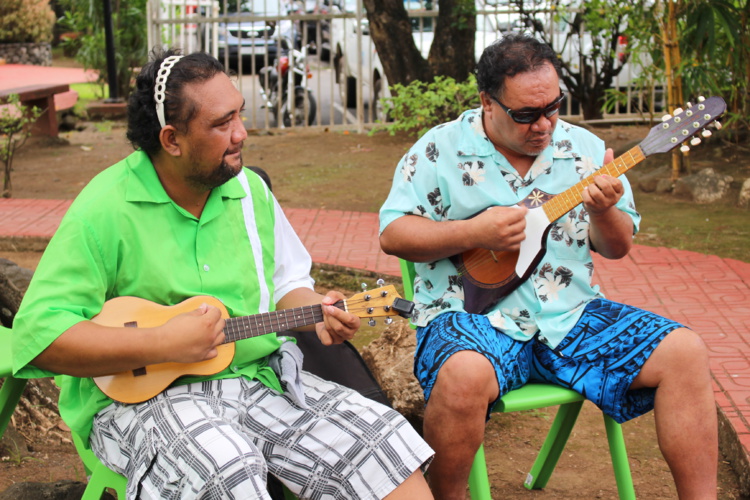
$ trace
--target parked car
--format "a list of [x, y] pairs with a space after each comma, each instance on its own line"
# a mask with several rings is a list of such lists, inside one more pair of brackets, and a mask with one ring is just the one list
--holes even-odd
[[228, 53], [229, 68], [237, 69], [240, 55], [242, 59], [244, 73], [253, 71], [253, 58], [256, 71], [268, 64], [273, 64], [280, 52], [285, 53], [290, 47], [286, 46], [291, 39], [295, 44], [299, 37], [299, 33], [293, 22], [285, 17], [288, 13], [279, 0], [253, 0], [242, 3], [239, 11], [227, 15], [230, 21], [224, 21], [219, 24], [218, 35], [218, 52], [219, 60], [223, 62]]

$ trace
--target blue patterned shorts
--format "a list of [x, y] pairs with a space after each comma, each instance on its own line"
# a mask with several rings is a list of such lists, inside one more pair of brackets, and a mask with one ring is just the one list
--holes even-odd
[[[603, 299], [597, 299], [588, 304], [575, 327], [554, 350], [535, 338], [526, 342], [516, 341], [496, 330], [485, 316], [466, 313], [448, 313], [440, 315], [426, 327], [417, 330], [417, 348], [414, 370], [428, 400], [441, 366], [452, 355], [459, 351], [472, 350], [484, 355], [493, 364], [502, 395], [531, 381], [552, 383], [575, 390], [597, 405], [604, 413], [621, 423], [653, 410], [655, 389], [650, 388], [630, 390], [630, 386], [653, 351], [668, 333], [683, 325], [647, 311]], [[489, 414], [497, 401], [489, 407]]]

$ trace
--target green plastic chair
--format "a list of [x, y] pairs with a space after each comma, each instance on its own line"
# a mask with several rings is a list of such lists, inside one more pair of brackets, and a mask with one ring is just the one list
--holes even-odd
[[[3, 435], [26, 385], [27, 380], [18, 378], [12, 376], [11, 350], [11, 330], [0, 325], [0, 376], [4, 379], [2, 388], [0, 388], [0, 438]], [[83, 462], [87, 473], [90, 477], [87, 487], [81, 500], [99, 500], [105, 488], [111, 488], [116, 491], [118, 498], [125, 499], [126, 479], [104, 466], [92, 452], [83, 448], [82, 443], [78, 435], [73, 433], [72, 437], [77, 451]]]
[[[124, 500], [128, 479], [106, 467], [91, 450], [84, 447], [82, 439], [77, 433], [72, 432], [72, 439], [78, 454], [82, 461], [88, 477], [88, 483], [81, 500], [99, 500], [106, 489], [113, 490], [119, 500]], [[12, 376], [11, 337], [11, 330], [0, 325], [0, 378], [5, 379], [0, 390], [0, 439], [10, 421], [11, 417], [27, 383], [27, 379], [20, 379]], [[296, 497], [284, 486], [284, 495], [286, 500], [296, 500]]]
[[77, 433], [72, 432], [72, 439], [79, 456], [83, 462], [88, 478], [88, 482], [81, 500], [100, 500], [106, 489], [110, 489], [114, 491], [118, 500], [124, 500], [126, 497], [127, 479], [123, 476], [106, 467], [91, 450], [85, 448], [81, 437]]
[[[527, 489], [541, 489], [545, 487], [561, 455], [585, 400], [583, 396], [573, 390], [552, 384], [530, 383], [523, 387], [512, 391], [503, 396], [495, 407], [494, 412], [506, 413], [559, 406], [556, 416], [539, 453], [524, 483]], [[636, 499], [621, 425], [606, 415], [603, 415], [618, 492], [620, 499]], [[483, 443], [476, 453], [469, 476], [469, 487], [472, 500], [492, 500]], [[415, 274], [413, 262], [400, 259], [405, 299], [412, 300], [414, 292], [413, 285]]]
[[27, 383], [26, 379], [20, 379], [12, 376], [11, 329], [0, 326], [0, 378], [4, 379], [2, 387], [0, 390], [0, 437], [1, 439], [10, 421], [19, 400]]

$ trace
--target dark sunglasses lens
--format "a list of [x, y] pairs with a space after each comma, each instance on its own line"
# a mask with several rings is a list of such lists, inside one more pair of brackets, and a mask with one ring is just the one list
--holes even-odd
[[542, 110], [537, 110], [535, 111], [517, 112], [513, 112], [512, 118], [515, 122], [519, 123], [524, 124], [532, 123], [538, 120], [544, 111]]
[[539, 109], [531, 111], [514, 111], [512, 115], [513, 120], [518, 123], [525, 124], [536, 122], [540, 118], [542, 114], [549, 118], [558, 112], [562, 103], [562, 95], [559, 99], [543, 109]]
[[549, 106], [544, 110], [547, 117], [550, 117], [557, 113], [561, 107], [562, 103], [562, 96], [560, 99]]

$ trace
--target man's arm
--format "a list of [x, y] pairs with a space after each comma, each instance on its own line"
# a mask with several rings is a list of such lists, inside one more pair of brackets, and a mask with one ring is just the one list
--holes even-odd
[[83, 321], [66, 330], [32, 361], [31, 365], [54, 372], [80, 377], [93, 377], [111, 374], [164, 362], [198, 362], [214, 358], [217, 354], [216, 347], [224, 341], [224, 321], [218, 308], [203, 305], [196, 310], [176, 316], [161, 326], [153, 328], [119, 328], [103, 326], [89, 321]]
[[[583, 204], [589, 214], [590, 229], [589, 234], [592, 247], [602, 256], [609, 259], [618, 259], [624, 257], [631, 250], [633, 238], [633, 222], [630, 217], [615, 206], [624, 194], [624, 187], [621, 180], [607, 175], [594, 176], [594, 183], [585, 188], [582, 194]], [[615, 152], [609, 147], [605, 152], [603, 163], [607, 164], [613, 161]]]
[[525, 238], [525, 215], [528, 209], [521, 207], [493, 207], [470, 219], [455, 221], [436, 221], [413, 215], [406, 215], [397, 219], [389, 224], [380, 235], [380, 243], [384, 252], [414, 262], [429, 262], [452, 256], [478, 247], [495, 251], [514, 251], [519, 249], [521, 241]]
[[633, 223], [630, 217], [614, 205], [623, 195], [623, 185], [619, 179], [608, 176], [597, 176], [594, 183], [586, 188], [583, 193], [584, 205], [589, 214], [590, 229], [589, 234], [592, 246], [596, 252], [608, 259], [618, 259], [626, 256], [632, 247], [633, 237]]

